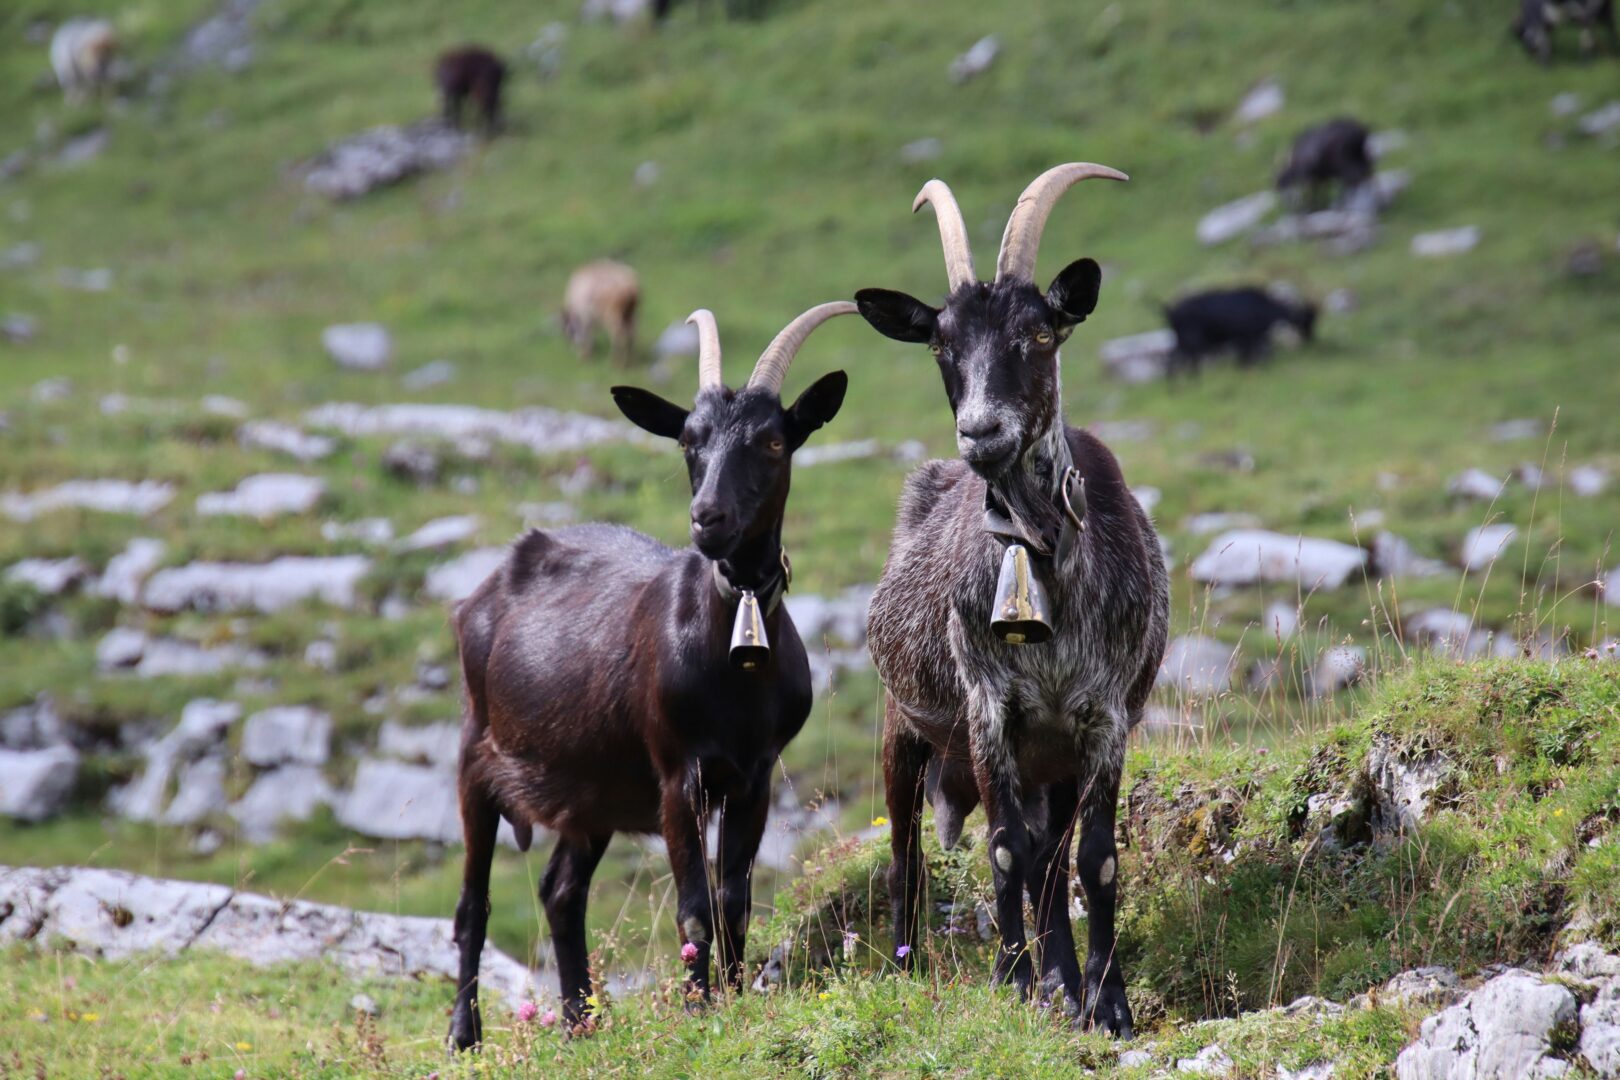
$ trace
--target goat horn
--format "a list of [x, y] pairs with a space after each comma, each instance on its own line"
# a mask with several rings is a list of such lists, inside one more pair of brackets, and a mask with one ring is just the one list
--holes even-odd
[[699, 390], [723, 386], [720, 340], [715, 315], [709, 309], [697, 309], [688, 316], [685, 323], [697, 326], [699, 337]]
[[1011, 280], [1032, 281], [1040, 239], [1050, 213], [1058, 198], [1071, 186], [1081, 180], [1098, 177], [1124, 181], [1128, 179], [1126, 174], [1105, 166], [1089, 163], [1067, 163], [1048, 170], [1028, 185], [1012, 211], [1004, 233], [997, 262], [996, 281]]
[[806, 340], [815, 329], [832, 317], [856, 313], [858, 309], [855, 304], [847, 301], [836, 301], [821, 304], [802, 313], [780, 331], [759, 358], [747, 385], [766, 389], [779, 394], [790, 364]]
[[941, 239], [949, 286], [952, 292], [962, 284], [977, 282], [967, 231], [962, 214], [952, 191], [943, 181], [936, 178], [927, 181], [914, 200], [912, 209], [914, 214], [926, 204], [933, 204]]

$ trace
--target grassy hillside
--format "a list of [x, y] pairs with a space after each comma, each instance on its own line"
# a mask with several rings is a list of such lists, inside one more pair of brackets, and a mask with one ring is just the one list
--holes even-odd
[[[35, 316], [34, 341], [0, 344], [0, 492], [86, 476], [173, 481], [176, 500], [148, 521], [66, 511], [26, 523], [0, 519], [0, 560], [78, 554], [98, 566], [136, 535], [164, 538], [167, 562], [361, 550], [320, 536], [321, 520], [387, 516], [401, 534], [445, 513], [478, 513], [485, 544], [516, 534], [525, 503], [560, 500], [672, 541], [682, 538], [687, 493], [668, 450], [617, 446], [554, 458], [503, 449], [417, 488], [380, 467], [388, 439], [342, 439], [340, 452], [307, 468], [236, 443], [236, 422], [206, 412], [203, 395], [231, 395], [260, 417], [293, 421], [324, 401], [547, 405], [609, 415], [608, 385], [655, 377], [575, 360], [553, 319], [568, 272], [606, 254], [634, 263], [644, 280], [643, 343], [698, 305], [717, 311], [733, 380], [781, 324], [804, 307], [876, 284], [937, 297], [944, 279], [933, 222], [906, 212], [916, 188], [937, 173], [957, 190], [984, 270], [1021, 186], [1053, 162], [1089, 158], [1129, 171], [1129, 185], [1085, 184], [1064, 199], [1047, 230], [1041, 275], [1088, 254], [1108, 268], [1100, 309], [1064, 349], [1067, 408], [1072, 422], [1141, 421], [1146, 436], [1113, 441], [1132, 483], [1162, 490], [1157, 516], [1175, 554], [1175, 626], [1242, 643], [1247, 657], [1279, 652], [1256, 625], [1267, 602], [1299, 602], [1308, 631], [1284, 658], [1304, 668], [1323, 645], [1353, 639], [1398, 664], [1402, 613], [1453, 605], [1499, 627], [1523, 616], [1584, 646], [1612, 632], [1591, 581], [1609, 566], [1620, 488], [1578, 499], [1558, 485], [1567, 465], [1620, 466], [1615, 149], [1548, 110], [1555, 93], [1574, 92], [1592, 109], [1615, 95], [1615, 63], [1532, 65], [1507, 38], [1502, 3], [1364, 5], [1348, 1], [987, 5], [965, 1], [779, 3], [758, 21], [725, 21], [715, 4], [682, 4], [664, 29], [578, 24], [575, 3], [265, 0], [254, 18], [256, 58], [241, 74], [199, 70], [154, 93], [145, 81], [212, 5], [198, 0], [30, 0], [0, 9], [0, 157], [22, 148], [31, 163], [0, 186], [0, 251], [35, 242], [38, 262], [0, 271], [0, 312]], [[340, 745], [370, 743], [379, 720], [361, 705], [453, 653], [442, 610], [417, 594], [430, 556], [380, 556], [366, 595], [409, 601], [400, 619], [311, 608], [259, 619], [141, 614], [82, 596], [53, 605], [0, 585], [0, 710], [50, 692], [68, 720], [114, 739], [121, 729], [164, 729], [192, 697], [316, 704], [333, 712]], [[260, 848], [237, 841], [200, 856], [184, 831], [103, 821], [99, 798], [138, 764], [112, 752], [86, 774], [76, 813], [43, 827], [0, 824], [0, 862], [87, 862], [415, 913], [449, 914], [459, 853], [429, 844], [364, 842], [325, 818]], [[1410, 137], [1387, 163], [1414, 174], [1369, 251], [1340, 258], [1313, 246], [1199, 248], [1192, 231], [1205, 209], [1267, 186], [1276, 156], [1300, 127], [1343, 112]], [[1491, 575], [1361, 584], [1300, 598], [1280, 587], [1206, 594], [1184, 570], [1206, 543], [1183, 524], [1200, 511], [1247, 511], [1269, 527], [1353, 541], [1370, 510], [1427, 556], [1452, 559], [1466, 530], [1493, 516], [1521, 530]], [[1351, 289], [1356, 310], [1322, 319], [1319, 345], [1250, 372], [1217, 365], [1195, 384], [1121, 387], [1101, 373], [1097, 344], [1157, 324], [1156, 301], [1205, 284], [1280, 279], [1316, 297]], [[515, 58], [507, 132], [455, 168], [340, 206], [304, 192], [295, 169], [336, 137], [433, 112], [429, 63], [441, 47], [475, 38]], [[799, 471], [786, 527], [801, 591], [823, 592], [876, 579], [905, 466], [884, 456]], [[817, 440], [918, 440], [952, 454], [950, 417], [927, 356], [844, 319], [817, 333], [789, 386], [837, 366], [852, 374], [845, 411]], [[877, 682], [869, 675], [842, 679], [783, 762], [798, 795], [838, 797], [845, 836], [877, 815]], [[96, 674], [94, 644], [115, 623], [212, 642], [246, 641], [271, 656], [263, 678], [119, 679]], [[139, 77], [116, 103], [65, 107], [30, 27], [92, 10], [117, 21]], [[662, 955], [652, 916], [668, 892], [667, 867], [621, 840], [604, 869], [591, 919], [631, 965]], [[1257, 741], [1281, 748], [1340, 719], [1353, 701], [1306, 702], [1293, 678], [1279, 695], [1214, 702], [1193, 750]], [[330, 488], [320, 513], [261, 524], [194, 514], [193, 499], [255, 472], [286, 469], [323, 476]], [[541, 936], [533, 891], [545, 854], [497, 861], [494, 937], [519, 954]], [[381, 375], [339, 371], [320, 349], [321, 327], [357, 319], [386, 322], [398, 342], [393, 369]], [[1553, 484], [1538, 493], [1514, 483], [1492, 508], [1447, 496], [1446, 478], [1471, 465], [1503, 474], [1525, 460], [1545, 464]], [[1449, 260], [1412, 257], [1413, 234], [1467, 223], [1483, 229], [1478, 250]], [[1229, 118], [1247, 88], [1268, 76], [1285, 86], [1286, 108], [1245, 130]], [[1004, 47], [993, 69], [961, 87], [946, 78], [951, 58], [991, 31]], [[558, 73], [544, 81], [519, 53], [553, 19], [569, 26]], [[396, 707], [406, 722], [455, 717], [455, 687]], [[410, 392], [402, 374], [441, 357], [458, 367], [449, 385]], [[1568, 276], [1565, 254], [1590, 237], [1609, 254], [1596, 277]], [[81, 165], [56, 160], [66, 140], [102, 128], [107, 148]], [[1546, 437], [1495, 444], [1491, 424], [1537, 418]], [[325, 635], [340, 643], [335, 672], [303, 664], [305, 645]], [[111, 269], [106, 293], [64, 287], [62, 271]], [[902, 145], [938, 137], [937, 160], [904, 164]], [[682, 364], [662, 390], [684, 398], [696, 376]], [[67, 396], [42, 401], [35, 386], [68, 378]], [[1234, 450], [1253, 457], [1252, 472], [1218, 464]], [[583, 492], [570, 487], [582, 456], [594, 472]], [[116, 392], [132, 406], [108, 416], [98, 402]], [[657, 163], [653, 185], [634, 183], [641, 163]]]

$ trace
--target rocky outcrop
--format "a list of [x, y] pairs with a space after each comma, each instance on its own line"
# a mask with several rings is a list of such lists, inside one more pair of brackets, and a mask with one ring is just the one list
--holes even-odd
[[316, 600], [341, 607], [352, 607], [358, 602], [358, 584], [370, 568], [370, 559], [356, 555], [324, 557], [285, 556], [260, 564], [201, 562], [160, 570], [148, 579], [142, 594], [143, 605], [156, 611], [168, 613], [189, 609], [204, 612], [250, 610], [269, 614], [304, 601]]
[[1220, 534], [1191, 565], [1193, 579], [1205, 584], [1239, 586], [1267, 582], [1294, 585], [1307, 589], [1334, 589], [1342, 586], [1350, 577], [1363, 571], [1367, 564], [1367, 552], [1358, 547], [1326, 539], [1287, 535], [1261, 530], [1242, 529]]
[[421, 172], [449, 167], [461, 158], [472, 144], [471, 137], [446, 126], [437, 120], [429, 120], [406, 126], [382, 125], [336, 142], [305, 167], [304, 183], [309, 190], [335, 200], [356, 198], [378, 188], [389, 186]]
[[1417, 1040], [1401, 1052], [1396, 1062], [1397, 1080], [1451, 1080], [1460, 1076], [1474, 1080], [1531, 1080], [1569, 1075], [1572, 1065], [1563, 1055], [1580, 1015], [1580, 1003], [1570, 989], [1531, 972], [1514, 969], [1497, 976], [1450, 1007], [1423, 1021]]
[[32, 822], [46, 820], [60, 811], [71, 795], [78, 777], [80, 756], [71, 746], [59, 744], [43, 748], [19, 750], [0, 749], [0, 817]]
[[174, 493], [172, 485], [155, 481], [130, 482], [118, 480], [72, 480], [51, 488], [29, 493], [0, 493], [0, 512], [17, 521], [30, 521], [43, 514], [66, 508], [145, 517], [163, 508], [172, 500]]
[[[332, 905], [280, 900], [219, 885], [155, 879], [117, 871], [66, 867], [46, 869], [0, 867], [0, 941], [32, 940], [42, 945], [113, 959], [154, 951], [173, 955], [192, 949], [214, 950], [261, 967], [288, 962], [324, 960], [357, 977], [389, 976], [454, 980], [458, 964], [449, 920], [355, 911]], [[485, 946], [479, 982], [510, 999], [534, 993], [536, 981], [528, 969], [491, 946]]]
[[309, 411], [304, 418], [311, 426], [336, 430], [352, 437], [385, 436], [431, 437], [457, 442], [473, 438], [525, 447], [536, 453], [572, 452], [594, 445], [638, 438], [628, 424], [587, 415], [537, 407], [505, 412], [472, 406], [448, 404], [390, 404], [371, 406], [349, 403], [329, 403]]

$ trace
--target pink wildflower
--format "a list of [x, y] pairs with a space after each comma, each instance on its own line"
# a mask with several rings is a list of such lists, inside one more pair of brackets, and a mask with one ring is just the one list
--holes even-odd
[[549, 1028], [553, 1027], [557, 1022], [557, 1015], [555, 1011], [551, 1009], [547, 1009], [540, 1017], [540, 1023], [542, 1027]]
[[520, 1004], [516, 1011], [516, 1017], [519, 1022], [526, 1023], [533, 1021], [539, 1013], [539, 1007], [532, 1001], [525, 1001]]
[[683, 962], [690, 964], [696, 961], [699, 951], [697, 945], [691, 942], [687, 942], [682, 946], [680, 955]]

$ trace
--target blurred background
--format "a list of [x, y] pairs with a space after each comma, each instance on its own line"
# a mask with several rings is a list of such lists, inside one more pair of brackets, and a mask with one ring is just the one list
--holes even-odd
[[[446, 605], [472, 589], [524, 527], [607, 519], [683, 544], [688, 494], [677, 454], [629, 435], [606, 390], [628, 381], [685, 401], [696, 389], [695, 341], [680, 324], [699, 305], [716, 311], [734, 382], [783, 323], [808, 306], [878, 285], [938, 300], [946, 281], [933, 219], [906, 211], [919, 186], [937, 174], [957, 192], [984, 270], [1018, 191], [1051, 164], [1090, 159], [1128, 171], [1129, 184], [1083, 184], [1061, 202], [1044, 236], [1041, 281], [1083, 255], [1105, 267], [1101, 304], [1062, 350], [1067, 416], [1108, 441], [1161, 530], [1174, 570], [1174, 638], [1143, 743], [1275, 745], [1333, 722], [1385, 671], [1424, 649], [1467, 655], [1610, 654], [1612, 533], [1620, 505], [1620, 65], [1600, 27], [1589, 59], [1576, 26], [1515, 39], [1512, 2], [975, 3], [970, 0], [677, 2], [662, 16], [637, 0], [427, 3], [386, 0], [17, 0], [0, 11], [0, 757], [0, 864], [95, 864], [411, 914], [450, 915], [460, 877], [453, 772], [460, 689]], [[852, 379], [844, 411], [800, 453], [785, 535], [797, 572], [790, 604], [815, 657], [818, 694], [811, 722], [786, 754], [756, 897], [763, 913], [807, 849], [880, 826], [879, 685], [862, 650], [865, 594], [881, 571], [901, 480], [920, 457], [955, 454], [950, 412], [930, 357], [848, 318], [823, 328], [800, 354], [787, 392], [836, 367]], [[656, 845], [618, 838], [596, 882], [590, 920], [610, 965], [633, 973], [672, 938], [668, 869]], [[533, 892], [547, 847], [496, 859], [493, 941], [527, 958], [545, 935]], [[1261, 289], [1192, 306], [1174, 326], [1166, 311], [1200, 293]]]

